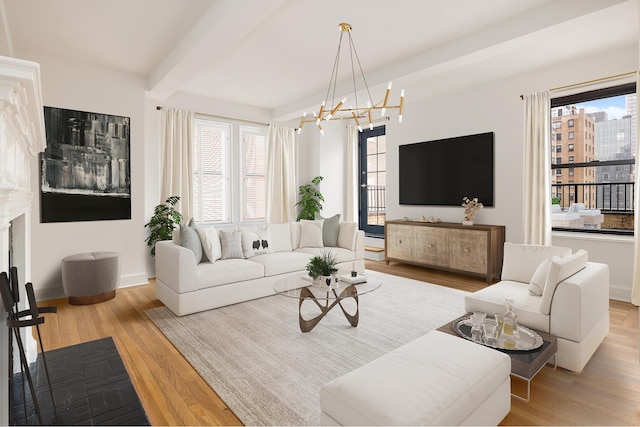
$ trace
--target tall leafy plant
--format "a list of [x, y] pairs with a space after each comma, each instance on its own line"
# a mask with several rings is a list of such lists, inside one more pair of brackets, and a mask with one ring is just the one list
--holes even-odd
[[320, 213], [322, 206], [321, 202], [325, 201], [323, 196], [318, 189], [318, 186], [323, 179], [323, 176], [315, 176], [308, 185], [306, 184], [299, 187], [299, 191], [300, 199], [295, 206], [300, 206], [301, 208], [300, 212], [297, 218], [297, 222], [303, 219], [310, 220], [314, 220], [316, 213]]
[[174, 207], [180, 200], [180, 196], [169, 196], [165, 202], [156, 206], [153, 215], [148, 223], [143, 226], [150, 228], [150, 233], [146, 240], [147, 245], [150, 249], [150, 256], [155, 257], [155, 242], [165, 240], [171, 240], [173, 231], [182, 222], [182, 216]]

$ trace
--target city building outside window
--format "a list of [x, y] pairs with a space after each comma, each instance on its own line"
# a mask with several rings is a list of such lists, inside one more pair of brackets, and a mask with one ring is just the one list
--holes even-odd
[[568, 122], [568, 127], [574, 127], [574, 119], [569, 119]]

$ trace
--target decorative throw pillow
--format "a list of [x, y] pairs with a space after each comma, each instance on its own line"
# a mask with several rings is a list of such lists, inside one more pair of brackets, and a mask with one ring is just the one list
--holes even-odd
[[242, 243], [242, 231], [230, 231], [220, 230], [221, 255], [221, 259], [244, 258], [243, 254]]
[[542, 295], [549, 270], [551, 259], [546, 259], [540, 264], [534, 273], [529, 286], [529, 291], [531, 295], [535, 295], [540, 296]]
[[197, 265], [202, 261], [203, 250], [200, 238], [198, 234], [197, 229], [192, 218], [189, 224], [180, 224], [180, 242], [181, 246], [190, 249], [194, 254]]
[[275, 252], [292, 251], [291, 236], [291, 227], [289, 223], [285, 223], [283, 224], [269, 224], [268, 228], [271, 240], [270, 241], [270, 248]]
[[549, 315], [553, 298], [557, 285], [585, 267], [588, 261], [588, 251], [581, 250], [568, 257], [562, 258], [555, 256], [551, 259], [550, 265], [540, 304], [540, 311], [544, 314]]
[[323, 243], [324, 247], [334, 247], [338, 246], [338, 239], [340, 218], [340, 214], [337, 214], [329, 218], [324, 218], [319, 215], [316, 215], [316, 220], [323, 220], [322, 231]]
[[242, 244], [243, 254], [246, 259], [260, 254], [272, 253], [273, 249], [270, 247], [271, 241], [269, 230], [261, 230], [256, 232], [246, 231], [242, 231]]
[[357, 228], [357, 224], [352, 222], [348, 223], [339, 223], [338, 246], [350, 250], [355, 250]]
[[220, 240], [217, 229], [213, 227], [199, 227], [196, 229], [201, 241], [204, 253], [210, 262], [212, 263], [221, 258], [222, 253]]
[[309, 247], [323, 247], [322, 230], [322, 220], [301, 220], [300, 222], [301, 226], [300, 241], [299, 248]]

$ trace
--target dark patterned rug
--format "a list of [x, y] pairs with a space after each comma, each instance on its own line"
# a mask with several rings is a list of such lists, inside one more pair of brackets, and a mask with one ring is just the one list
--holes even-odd
[[[45, 355], [49, 371], [58, 418], [55, 418], [41, 353], [29, 368], [36, 388], [36, 397], [41, 410], [43, 425], [150, 425], [147, 417], [112, 338], [110, 337], [73, 346], [47, 351]], [[13, 403], [10, 418], [10, 425], [30, 425], [39, 424], [28, 384], [20, 373], [15, 373], [12, 390]]]

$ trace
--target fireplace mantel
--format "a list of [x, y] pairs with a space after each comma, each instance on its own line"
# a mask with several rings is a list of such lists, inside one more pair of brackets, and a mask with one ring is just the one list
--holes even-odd
[[[31, 276], [30, 241], [31, 208], [33, 195], [30, 179], [32, 161], [46, 146], [39, 64], [33, 62], [0, 56], [0, 271], [9, 272], [9, 247], [13, 248], [14, 265], [18, 266], [20, 274], [20, 282], [29, 281]], [[0, 351], [0, 420], [0, 425], [8, 425], [9, 419], [8, 397], [9, 355], [5, 349], [8, 338], [8, 331], [4, 323], [0, 328], [0, 347], [5, 351]], [[7, 314], [0, 304], [0, 318], [5, 319]], [[15, 242], [9, 242], [12, 235]], [[8, 233], [11, 226], [12, 232]]]

